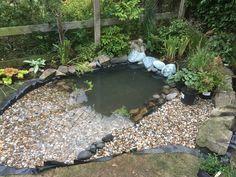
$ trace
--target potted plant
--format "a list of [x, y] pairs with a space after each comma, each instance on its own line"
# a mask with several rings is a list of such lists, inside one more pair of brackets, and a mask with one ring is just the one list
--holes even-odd
[[183, 85], [183, 86], [181, 89], [181, 100], [184, 104], [191, 105], [193, 104], [197, 94], [197, 83], [199, 80], [199, 75], [196, 73], [192, 71], [185, 68], [184, 68], [180, 70], [174, 75], [168, 78], [168, 82], [171, 83], [175, 82], [175, 83]]

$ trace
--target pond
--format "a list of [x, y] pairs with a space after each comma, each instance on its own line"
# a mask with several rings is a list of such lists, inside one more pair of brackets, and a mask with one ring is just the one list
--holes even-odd
[[129, 110], [142, 106], [145, 102], [151, 98], [153, 94], [161, 92], [161, 89], [165, 83], [164, 78], [155, 74], [146, 71], [142, 66], [138, 65], [122, 65], [114, 67], [87, 74], [81, 77], [79, 80], [70, 80], [75, 83], [78, 88], [85, 87], [84, 81], [91, 81], [93, 85], [93, 90], [86, 93], [88, 100], [85, 104], [93, 107], [96, 111], [105, 115], [110, 115], [114, 111], [124, 106]]

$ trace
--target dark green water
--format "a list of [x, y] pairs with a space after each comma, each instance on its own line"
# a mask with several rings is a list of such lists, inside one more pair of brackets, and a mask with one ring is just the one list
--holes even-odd
[[89, 101], [85, 104], [93, 107], [98, 112], [106, 115], [110, 115], [113, 111], [124, 106], [128, 109], [136, 108], [143, 105], [145, 101], [151, 98], [154, 93], [160, 93], [161, 88], [164, 84], [165, 80], [161, 77], [154, 74], [146, 71], [142, 66], [132, 65], [124, 65], [122, 66], [118, 66], [100, 71], [96, 72], [90, 73], [81, 77], [77, 83], [77, 86], [80, 87], [85, 84], [83, 82], [87, 80], [92, 82], [94, 86], [93, 90], [86, 93]]

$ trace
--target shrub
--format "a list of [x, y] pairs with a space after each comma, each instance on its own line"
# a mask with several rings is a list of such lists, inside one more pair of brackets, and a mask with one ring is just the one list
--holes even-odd
[[126, 34], [122, 33], [122, 32], [121, 28], [117, 26], [115, 26], [106, 28], [102, 31], [101, 44], [101, 51], [112, 57], [115, 56], [119, 56], [128, 52], [129, 46], [128, 47], [129, 36]]
[[236, 1], [234, 0], [189, 0], [189, 6], [190, 11], [192, 8], [191, 14], [194, 14], [194, 17], [198, 19], [202, 24], [206, 31], [210, 29], [222, 30], [229, 31], [235, 31], [236, 29]]
[[85, 61], [91, 62], [96, 56], [97, 55], [96, 50], [97, 48], [95, 44], [93, 43], [89, 44], [88, 44], [84, 46], [80, 45], [75, 48], [75, 50], [77, 54], [76, 58], [76, 62], [87, 62]]

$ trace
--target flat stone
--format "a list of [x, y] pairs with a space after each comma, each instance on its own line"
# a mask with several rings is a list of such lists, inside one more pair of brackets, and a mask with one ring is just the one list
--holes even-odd
[[154, 94], [152, 97], [155, 99], [158, 99], [162, 97], [158, 94]]
[[128, 57], [129, 56], [125, 55], [124, 56], [112, 58], [111, 61], [112, 64], [116, 64], [129, 62], [128, 61]]
[[94, 61], [90, 63], [89, 62], [88, 66], [94, 69], [95, 67], [96, 69], [97, 64], [97, 63], [98, 62]]
[[62, 73], [67, 74], [68, 72], [68, 67], [63, 65], [62, 65], [60, 66], [59, 66], [57, 70], [61, 72]]
[[176, 92], [172, 92], [174, 93], [171, 93], [167, 95], [166, 96], [166, 100], [170, 101], [171, 100], [172, 100], [178, 96], [178, 93]]
[[236, 105], [229, 105], [229, 106], [218, 108], [213, 109], [212, 113], [211, 111], [211, 116], [236, 116]]
[[197, 136], [196, 143], [201, 147], [206, 147], [212, 151], [220, 155], [225, 155], [227, 151], [232, 135], [233, 134], [232, 131], [230, 131], [231, 128], [235, 122], [235, 120], [233, 116], [226, 116], [222, 117], [212, 117], [203, 124], [200, 128]]
[[68, 68], [68, 72], [72, 74], [75, 74], [76, 72], [76, 67], [74, 66], [69, 66]]
[[86, 151], [81, 151], [78, 156], [77, 159], [77, 160], [81, 161], [79, 160], [87, 160], [91, 158], [93, 154], [89, 151], [85, 150]]
[[102, 138], [102, 141], [105, 142], [109, 142], [113, 140], [114, 138], [112, 134], [107, 134], [106, 136]]
[[137, 122], [141, 120], [148, 111], [146, 107], [141, 108], [139, 109], [139, 113], [137, 115], [133, 116], [131, 116], [133, 121]]
[[111, 60], [108, 56], [104, 55], [100, 55], [102, 56], [98, 56], [95, 60], [99, 62], [101, 64], [99, 65], [104, 65], [104, 64], [109, 62]]
[[61, 72], [58, 70], [56, 70], [56, 76], [65, 76], [66, 74]]
[[52, 69], [48, 68], [50, 69], [46, 69], [39, 78], [39, 79], [44, 80], [49, 77], [54, 76], [57, 70], [56, 69]]

